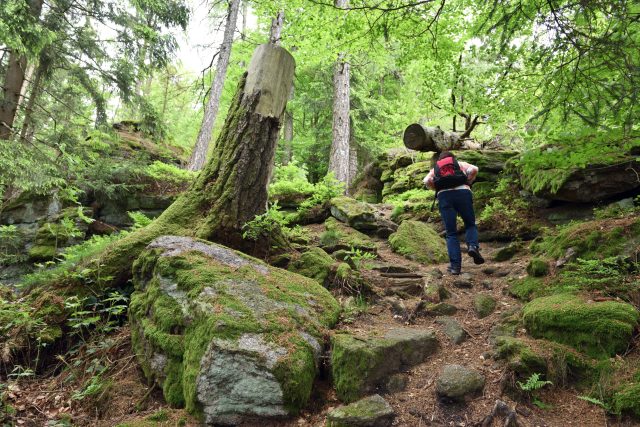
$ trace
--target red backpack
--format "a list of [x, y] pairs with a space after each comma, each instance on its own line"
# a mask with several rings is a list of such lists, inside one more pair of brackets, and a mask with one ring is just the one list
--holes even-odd
[[467, 183], [467, 176], [461, 169], [456, 159], [452, 157], [447, 157], [438, 161], [437, 162], [434, 169], [434, 184], [437, 192], [443, 189], [450, 189]]

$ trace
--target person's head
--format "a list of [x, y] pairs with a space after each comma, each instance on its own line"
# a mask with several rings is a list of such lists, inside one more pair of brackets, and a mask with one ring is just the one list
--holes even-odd
[[444, 151], [440, 153], [438, 157], [438, 160], [441, 160], [446, 158], [451, 157], [455, 159], [455, 157], [451, 152], [447, 151]]

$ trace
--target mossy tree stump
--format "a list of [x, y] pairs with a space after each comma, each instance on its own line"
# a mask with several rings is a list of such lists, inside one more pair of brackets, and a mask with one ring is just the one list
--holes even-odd
[[[260, 242], [247, 242], [242, 237], [242, 226], [256, 216], [265, 212], [268, 197], [267, 188], [272, 170], [276, 145], [282, 118], [293, 81], [295, 62], [289, 52], [278, 46], [264, 44], [255, 50], [247, 71], [242, 77], [210, 160], [188, 190], [177, 199], [163, 214], [147, 227], [120, 240], [100, 254], [101, 276], [111, 278], [103, 281], [104, 285], [123, 284], [130, 276], [131, 264], [149, 242], [162, 235], [174, 235], [195, 237], [217, 242], [249, 253], [260, 254], [269, 248], [260, 247]], [[269, 244], [269, 239], [263, 239], [264, 246]]]

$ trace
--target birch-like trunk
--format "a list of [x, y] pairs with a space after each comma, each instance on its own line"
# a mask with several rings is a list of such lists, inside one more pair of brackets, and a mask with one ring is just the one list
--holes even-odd
[[230, 57], [234, 34], [237, 22], [240, 0], [230, 0], [229, 9], [223, 38], [216, 66], [216, 73], [211, 86], [208, 102], [205, 109], [202, 124], [198, 134], [195, 146], [188, 164], [188, 169], [196, 171], [202, 169], [205, 163], [210, 141], [212, 137], [213, 130], [219, 107], [220, 101]]
[[351, 181], [350, 172], [350, 125], [349, 121], [350, 103], [350, 64], [344, 60], [344, 56], [341, 54], [335, 69], [333, 78], [334, 88], [332, 136], [331, 152], [329, 164], [329, 171], [333, 172], [336, 179], [344, 183], [347, 189]]
[[[345, 60], [345, 53], [340, 53], [335, 67], [333, 79], [334, 86], [332, 140], [331, 151], [329, 163], [329, 171], [334, 173], [336, 179], [345, 184], [345, 192], [348, 192], [349, 187], [353, 178], [351, 175], [350, 148], [350, 123], [349, 119], [350, 107], [350, 66], [349, 62]], [[334, 5], [339, 8], [345, 9], [348, 4], [348, 0], [335, 0]]]

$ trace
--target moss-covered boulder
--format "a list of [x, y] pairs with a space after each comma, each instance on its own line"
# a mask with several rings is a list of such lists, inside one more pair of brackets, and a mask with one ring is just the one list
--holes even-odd
[[375, 230], [377, 227], [375, 219], [375, 211], [372, 206], [367, 203], [361, 202], [346, 196], [334, 197], [330, 202], [331, 208], [330, 208], [332, 216], [353, 228], [360, 230]]
[[388, 331], [382, 336], [356, 336], [343, 333], [334, 335], [332, 339], [332, 354], [331, 359], [333, 380], [338, 398], [345, 402], [352, 402], [381, 386], [383, 386], [389, 375], [422, 362], [437, 349], [438, 343], [433, 331], [429, 331], [406, 328], [396, 328]]
[[507, 261], [513, 258], [522, 248], [520, 244], [516, 243], [511, 243], [497, 250], [493, 255], [493, 260], [497, 262], [502, 262]]
[[327, 427], [390, 427], [395, 417], [395, 413], [387, 401], [383, 399], [380, 395], [376, 394], [362, 399], [349, 405], [339, 407], [330, 411], [327, 415]]
[[311, 278], [322, 284], [326, 284], [331, 272], [332, 266], [334, 262], [333, 258], [322, 249], [317, 247], [314, 247], [303, 253], [289, 264], [288, 270], [295, 273]]
[[398, 228], [397, 232], [392, 234], [389, 238], [389, 243], [393, 251], [403, 255], [409, 259], [428, 264], [445, 262], [448, 258], [445, 242], [431, 226], [422, 222], [410, 220], [405, 220]]
[[505, 360], [510, 371], [514, 373], [518, 379], [527, 379], [534, 373], [542, 374], [544, 378], [558, 385], [562, 385], [568, 382], [581, 382], [588, 383], [592, 380], [597, 379], [597, 362], [586, 357], [575, 349], [565, 345], [545, 340], [536, 340], [528, 338], [517, 338], [509, 336], [501, 336], [496, 338], [495, 345], [497, 359]]
[[74, 207], [62, 209], [62, 211], [45, 222], [41, 223], [35, 235], [33, 246], [29, 249], [28, 254], [29, 258], [34, 261], [43, 261], [52, 260], [64, 247], [80, 243], [84, 238], [91, 221], [87, 215], [90, 215], [90, 210]]
[[366, 235], [358, 231], [331, 217], [327, 219], [324, 223], [326, 230], [320, 237], [320, 242], [323, 248], [328, 252], [333, 252], [341, 249], [348, 250], [355, 249], [367, 252], [376, 252], [377, 248], [374, 242]]
[[474, 309], [477, 316], [481, 319], [490, 315], [495, 310], [496, 306], [496, 300], [492, 296], [485, 294], [477, 294], [474, 298]]
[[541, 277], [546, 276], [549, 272], [549, 263], [544, 259], [536, 257], [530, 260], [529, 264], [527, 265], [526, 270], [529, 276], [536, 277]]
[[186, 406], [187, 410], [203, 417], [207, 424], [234, 424], [256, 417], [260, 419], [296, 413], [308, 400], [317, 369], [323, 335], [336, 323], [339, 313], [339, 305], [326, 289], [313, 280], [267, 265], [260, 261], [220, 245], [185, 237], [165, 236], [152, 241], [134, 264], [134, 281], [136, 290], [131, 298], [130, 313], [133, 347], [145, 375], [160, 386], [168, 403], [177, 406]]
[[612, 396], [612, 411], [617, 414], [626, 413], [632, 414], [639, 418], [640, 418], [640, 380], [629, 384], [626, 384], [618, 389]]
[[597, 302], [588, 301], [582, 296], [567, 294], [560, 294], [534, 299], [523, 308], [523, 322], [529, 334], [534, 337], [541, 338], [568, 345], [592, 357], [611, 357], [626, 350], [636, 327], [640, 316], [637, 309], [629, 304], [615, 301]]

